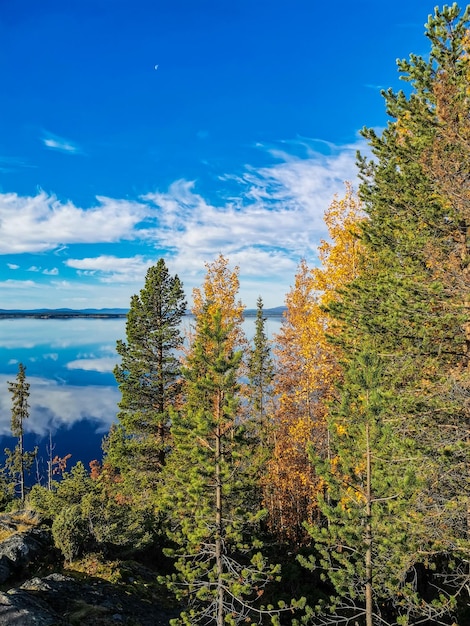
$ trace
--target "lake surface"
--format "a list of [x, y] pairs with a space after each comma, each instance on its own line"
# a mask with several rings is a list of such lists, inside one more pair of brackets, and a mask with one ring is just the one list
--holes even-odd
[[[125, 339], [125, 318], [98, 319], [94, 318], [44, 319], [0, 319], [0, 450], [14, 447], [16, 441], [10, 437], [11, 395], [8, 391], [7, 381], [15, 381], [19, 361], [26, 367], [27, 381], [30, 385], [30, 416], [25, 425], [27, 450], [39, 445], [39, 456], [44, 464], [48, 456], [46, 448], [50, 432], [53, 438], [54, 454], [61, 456], [72, 454], [69, 465], [81, 460], [87, 468], [89, 462], [102, 456], [101, 443], [110, 426], [116, 419], [120, 394], [112, 372], [119, 359], [115, 349], [117, 339]], [[269, 337], [278, 332], [281, 324], [281, 317], [269, 317], [266, 323], [266, 331]], [[247, 318], [244, 325], [248, 339], [252, 339], [255, 331], [254, 318]], [[190, 318], [185, 318], [183, 325], [189, 328]]]

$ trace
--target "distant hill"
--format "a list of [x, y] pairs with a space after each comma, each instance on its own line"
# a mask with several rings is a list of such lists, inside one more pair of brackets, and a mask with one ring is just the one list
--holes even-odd
[[[278, 316], [282, 316], [286, 310], [286, 306], [278, 306], [278, 307], [263, 309], [263, 315], [266, 317]], [[258, 310], [254, 309], [247, 309], [243, 312], [245, 316], [256, 316]]]
[[46, 318], [61, 318], [84, 317], [124, 317], [127, 315], [128, 309], [115, 308], [93, 309], [86, 309], [76, 310], [68, 308], [54, 309], [41, 308], [41, 309], [24, 310], [16, 309], [7, 310], [3, 309], [0, 309], [0, 318], [23, 317]]

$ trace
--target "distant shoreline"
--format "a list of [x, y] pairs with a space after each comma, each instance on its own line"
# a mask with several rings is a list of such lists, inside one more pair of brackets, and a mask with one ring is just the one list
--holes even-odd
[[[69, 310], [36, 310], [30, 311], [10, 310], [0, 310], [0, 319], [19, 319], [23, 318], [32, 319], [66, 319], [81, 318], [104, 319], [110, 319], [127, 318], [128, 310], [88, 310], [79, 311]], [[269, 318], [276, 317], [282, 317], [285, 308], [263, 310], [263, 317]], [[244, 312], [244, 317], [255, 317], [258, 311], [249, 309]], [[189, 310], [184, 316], [193, 317], [192, 313]]]
[[129, 309], [114, 308], [92, 309], [67, 309], [69, 308], [53, 309], [39, 308], [37, 309], [24, 310], [18, 309], [0, 309], [0, 319], [24, 318], [45, 319], [58, 319], [81, 318], [126, 318]]
[[0, 319], [26, 318], [33, 319], [60, 319], [83, 318], [125, 318], [128, 313], [105, 313], [101, 314], [97, 313], [57, 313], [53, 312], [49, 313], [33, 313], [11, 312], [13, 313], [0, 312]]

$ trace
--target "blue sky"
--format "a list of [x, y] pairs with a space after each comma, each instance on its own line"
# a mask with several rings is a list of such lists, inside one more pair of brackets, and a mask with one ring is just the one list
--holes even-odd
[[0, 3], [0, 308], [71, 307], [128, 307], [130, 296], [143, 286], [146, 269], [163, 256], [170, 270], [181, 277], [190, 302], [192, 289], [202, 283], [206, 264], [222, 253], [240, 268], [240, 296], [250, 309], [261, 294], [266, 307], [282, 305], [301, 257], [315, 266], [317, 245], [325, 235], [322, 216], [335, 193], [343, 194], [343, 180], [356, 181], [355, 152], [367, 150], [358, 133], [363, 126], [381, 128], [388, 122], [380, 89], [400, 87], [395, 59], [429, 52], [423, 26], [436, 3], [419, 0], [369, 0], [320, 2], [306, 0], [100, 0], [14, 0]]

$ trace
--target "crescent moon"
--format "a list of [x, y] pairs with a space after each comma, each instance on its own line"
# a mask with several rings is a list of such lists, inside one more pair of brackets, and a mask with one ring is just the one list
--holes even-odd
[[154, 66], [154, 69], [157, 70], [159, 66], [158, 65], [158, 64]]

